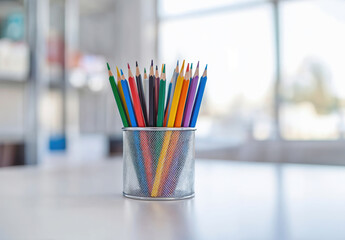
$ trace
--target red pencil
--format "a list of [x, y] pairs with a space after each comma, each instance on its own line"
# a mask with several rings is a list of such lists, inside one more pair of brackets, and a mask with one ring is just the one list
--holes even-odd
[[129, 64], [128, 65], [128, 79], [131, 91], [133, 103], [134, 110], [137, 120], [139, 128], [140, 127], [145, 127], [145, 123], [141, 106], [140, 101], [140, 100], [137, 88], [134, 77], [131, 71]]

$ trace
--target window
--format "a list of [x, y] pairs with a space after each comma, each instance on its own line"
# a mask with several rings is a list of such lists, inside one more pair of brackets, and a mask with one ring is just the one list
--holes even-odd
[[344, 46], [345, 38], [345, 1], [294, 1], [281, 3], [281, 28], [282, 50], [282, 85], [281, 92], [283, 100], [280, 108], [281, 120], [281, 131], [283, 138], [290, 140], [303, 140], [336, 139], [341, 136], [342, 128], [342, 103], [345, 97], [345, 70], [344, 66], [345, 58], [345, 50]]
[[[170, 76], [177, 59], [189, 59], [195, 64], [200, 59], [202, 69], [207, 62], [209, 78], [202, 109], [198, 124], [198, 136], [224, 143], [240, 143], [249, 138], [259, 140], [275, 139], [276, 126], [280, 136], [286, 140], [327, 140], [341, 138], [345, 126], [343, 118], [345, 90], [344, 82], [345, 72], [343, 65], [345, 61], [345, 49], [342, 45], [345, 41], [345, 2], [337, 0], [327, 1], [254, 1], [236, 0], [198, 1], [194, 0], [182, 1], [159, 0], [158, 11], [159, 20], [158, 29], [158, 55], [160, 60], [167, 62]], [[274, 113], [275, 102], [278, 104], [278, 114]], [[279, 88], [274, 88], [278, 80]]]
[[254, 128], [254, 136], [260, 139], [269, 138], [272, 120], [271, 103], [272, 96], [274, 60], [272, 27], [271, 18], [272, 13], [269, 5], [265, 4], [257, 7], [234, 12], [223, 11], [194, 17], [173, 18], [161, 21], [159, 25], [159, 58], [167, 62], [170, 70], [167, 74], [172, 74], [172, 69], [176, 64], [175, 60], [184, 58], [190, 60], [195, 64], [200, 60], [200, 67], [201, 75], [205, 64], [209, 64], [208, 73], [211, 77], [207, 84], [201, 115], [198, 121], [199, 136], [210, 137], [221, 141], [242, 142], [247, 136], [249, 131]]

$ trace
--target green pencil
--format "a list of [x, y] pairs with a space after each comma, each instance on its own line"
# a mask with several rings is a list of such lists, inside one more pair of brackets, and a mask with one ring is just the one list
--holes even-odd
[[166, 85], [165, 68], [165, 63], [163, 69], [159, 86], [159, 97], [158, 106], [157, 123], [157, 127], [163, 127], [164, 115], [164, 107], [165, 97]]
[[108, 62], [107, 65], [109, 76], [109, 81], [112, 88], [112, 89], [120, 115], [123, 123], [124, 128], [125, 127], [129, 127], [129, 126], [124, 110], [120, 96], [118, 90], [117, 85], [116, 85], [114, 77], [111, 71]]

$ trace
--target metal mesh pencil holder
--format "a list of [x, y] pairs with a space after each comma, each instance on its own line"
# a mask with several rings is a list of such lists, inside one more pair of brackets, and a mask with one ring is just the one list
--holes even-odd
[[123, 193], [126, 197], [145, 200], [175, 200], [189, 198], [194, 196], [194, 184], [195, 140], [195, 128], [160, 128], [156, 127], [148, 128], [133, 128], [123, 128], [123, 156], [124, 160], [123, 175]]

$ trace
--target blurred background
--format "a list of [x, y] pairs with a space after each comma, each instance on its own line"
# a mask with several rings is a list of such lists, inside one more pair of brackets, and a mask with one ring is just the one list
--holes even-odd
[[106, 62], [125, 69], [127, 61], [133, 66], [137, 60], [141, 68], [148, 67], [151, 59], [156, 63], [167, 63], [167, 79], [170, 80], [176, 60], [200, 61], [201, 69], [208, 63], [208, 82], [197, 127], [196, 155], [200, 158], [246, 161], [258, 161], [345, 165], [345, 46], [345, 0], [212, 0], [97, 0], [0, 0], [0, 166], [53, 163], [64, 161], [72, 162], [95, 161], [121, 154], [122, 148], [121, 122], [108, 80]]

